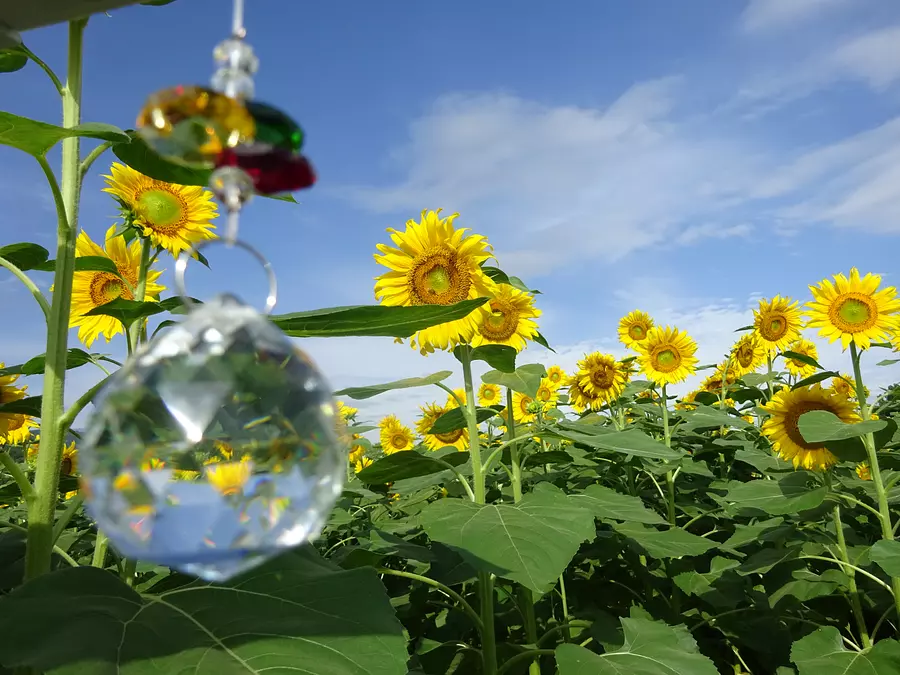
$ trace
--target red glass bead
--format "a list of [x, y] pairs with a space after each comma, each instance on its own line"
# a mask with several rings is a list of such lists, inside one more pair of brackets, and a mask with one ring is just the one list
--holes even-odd
[[304, 156], [292, 153], [270, 146], [258, 144], [253, 144], [224, 149], [217, 159], [217, 166], [232, 166], [241, 168], [250, 176], [258, 193], [264, 195], [269, 195], [294, 191], [310, 187], [316, 182], [316, 174], [310, 163]]

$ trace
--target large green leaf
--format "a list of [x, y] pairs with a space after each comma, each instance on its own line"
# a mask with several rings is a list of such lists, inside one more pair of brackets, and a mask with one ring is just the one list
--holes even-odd
[[678, 414], [686, 421], [678, 427], [685, 431], [704, 428], [724, 427], [747, 428], [753, 426], [739, 417], [717, 409], [707, 406], [699, 406], [695, 409], [690, 411], [680, 411]]
[[900, 673], [900, 642], [888, 639], [879, 640], [870, 650], [862, 652], [851, 651], [845, 648], [839, 630], [832, 626], [825, 626], [818, 629], [794, 643], [791, 652], [791, 659], [798, 669], [800, 675], [888, 675]]
[[[454, 408], [442, 414], [436, 421], [429, 432], [430, 434], [445, 434], [467, 427], [467, 420], [461, 408]], [[499, 413], [491, 408], [478, 407], [476, 410], [476, 417], [479, 424], [495, 416]]]
[[[45, 355], [42, 354], [31, 359], [25, 363], [0, 369], [0, 376], [17, 374], [28, 375], [32, 375], [43, 374], [45, 369]], [[70, 348], [67, 353], [66, 369], [75, 369], [96, 359], [110, 360], [103, 357], [95, 357], [81, 349], [77, 348]]]
[[644, 506], [640, 498], [622, 494], [601, 485], [594, 484], [586, 488], [584, 492], [569, 496], [575, 504], [579, 504], [590, 510], [595, 517], [605, 520], [614, 520], [652, 524], [664, 524], [664, 520], [660, 515]]
[[616, 531], [634, 541], [650, 555], [655, 558], [676, 558], [700, 555], [717, 546], [716, 542], [692, 534], [680, 528], [674, 527], [669, 529], [661, 530], [638, 523], [618, 523], [612, 524]]
[[407, 307], [394, 307], [379, 305], [339, 307], [272, 316], [271, 321], [290, 337], [315, 337], [366, 336], [408, 338], [420, 330], [465, 317], [485, 302], [487, 298], [479, 298], [448, 305], [423, 305]]
[[211, 169], [205, 168], [196, 168], [166, 160], [147, 145], [143, 138], [136, 132], [132, 130], [124, 132], [130, 139], [130, 143], [117, 145], [112, 148], [113, 152], [120, 161], [143, 174], [152, 178], [170, 183], [185, 185], [202, 186], [208, 186]]
[[771, 515], [788, 515], [819, 506], [826, 497], [827, 487], [809, 488], [807, 484], [809, 477], [805, 472], [799, 471], [787, 475], [778, 481], [770, 480], [757, 480], [731, 485], [724, 499], [738, 507], [759, 509]]
[[550, 433], [571, 441], [581, 443], [597, 449], [628, 454], [635, 456], [671, 461], [679, 459], [685, 455], [682, 451], [670, 448], [640, 431], [635, 429], [618, 432], [607, 432], [601, 427], [595, 427], [586, 424], [570, 423], [560, 423], [558, 427], [550, 428]]
[[357, 400], [367, 399], [387, 391], [433, 385], [446, 379], [452, 375], [453, 371], [440, 371], [429, 376], [413, 378], [407, 378], [387, 383], [367, 386], [363, 387], [352, 387], [343, 389], [334, 393], [335, 396], [345, 396]]
[[620, 648], [599, 655], [575, 644], [562, 644], [556, 648], [556, 659], [559, 675], [718, 675], [718, 671], [713, 662], [699, 652], [696, 641], [684, 626], [670, 626], [664, 623], [640, 618], [621, 618], [624, 642]]
[[[514, 348], [504, 345], [499, 345], [490, 344], [483, 345], [472, 350], [470, 357], [472, 361], [480, 360], [485, 362], [493, 368], [505, 373], [513, 373], [515, 370], [515, 363], [517, 352]], [[462, 361], [462, 346], [458, 346], [453, 351], [454, 355], [458, 360]]]
[[497, 369], [486, 372], [482, 377], [482, 382], [499, 385], [524, 394], [531, 397], [535, 396], [540, 385], [540, 381], [547, 374], [544, 366], [540, 364], [529, 364], [518, 367], [512, 374]]
[[900, 543], [896, 540], [879, 540], [870, 548], [869, 557], [890, 576], [895, 577], [900, 577]]
[[457, 466], [468, 461], [469, 452], [458, 452], [443, 456], [440, 460], [414, 451], [403, 451], [388, 455], [379, 459], [357, 474], [357, 478], [365, 484], [382, 484], [399, 480], [429, 475], [447, 470], [448, 466]]
[[15, 48], [4, 49], [0, 50], [0, 73], [6, 73], [19, 71], [27, 65], [28, 57], [20, 48]]
[[21, 414], [40, 418], [42, 401], [42, 396], [39, 395], [9, 402], [4, 404], [0, 404], [0, 413], [9, 414]]
[[185, 302], [179, 297], [173, 297], [158, 301], [147, 301], [143, 302], [120, 297], [110, 302], [87, 311], [84, 316], [110, 316], [117, 319], [127, 326], [140, 319], [169, 311], [180, 309]]
[[98, 123], [87, 123], [68, 129], [0, 111], [0, 144], [15, 147], [37, 157], [42, 156], [59, 141], [65, 138], [79, 136], [99, 139], [119, 144], [130, 142], [129, 136], [123, 131], [111, 125]]
[[815, 410], [800, 415], [798, 422], [798, 427], [801, 434], [808, 443], [821, 443], [829, 441], [839, 441], [862, 436], [870, 432], [874, 433], [884, 428], [887, 423], [882, 420], [868, 420], [857, 423], [849, 424], [844, 423], [835, 415], [830, 412], [821, 410]]
[[542, 595], [551, 588], [568, 565], [582, 542], [595, 536], [594, 518], [590, 512], [576, 504], [560, 491], [554, 489], [530, 493], [517, 504], [481, 505], [463, 499], [442, 499], [428, 505], [419, 516], [421, 524], [432, 539], [457, 549], [471, 566], [518, 582]]
[[[198, 581], [156, 594], [136, 592], [107, 571], [91, 567], [70, 568], [40, 577], [0, 599], [0, 662], [11, 668], [27, 666], [50, 675], [157, 675], [163, 673], [191, 673], [197, 675], [254, 674], [301, 671], [313, 675], [406, 675], [407, 653], [402, 631], [381, 582], [371, 569], [341, 570], [306, 549], [281, 557], [228, 583], [211, 585]], [[54, 635], [53, 648], [49, 650], [46, 635]]]
[[28, 271], [36, 268], [49, 259], [49, 252], [43, 247], [33, 243], [26, 242], [7, 245], [0, 248], [0, 258], [3, 258], [23, 271]]
[[776, 517], [748, 525], [736, 524], [734, 533], [724, 542], [719, 547], [724, 550], [735, 550], [750, 543], [758, 543], [760, 539], [761, 535], [778, 527], [785, 521], [780, 517]]

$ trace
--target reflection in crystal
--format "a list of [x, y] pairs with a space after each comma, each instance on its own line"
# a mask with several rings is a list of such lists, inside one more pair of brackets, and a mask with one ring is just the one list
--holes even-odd
[[82, 442], [82, 470], [89, 511], [121, 555], [164, 564], [209, 580], [223, 580], [260, 563], [283, 550], [317, 536], [341, 490], [345, 475], [346, 439], [338, 439], [338, 415], [329, 387], [313, 364], [266, 319], [231, 296], [223, 296], [198, 308], [183, 322], [158, 335], [115, 375], [100, 397]]

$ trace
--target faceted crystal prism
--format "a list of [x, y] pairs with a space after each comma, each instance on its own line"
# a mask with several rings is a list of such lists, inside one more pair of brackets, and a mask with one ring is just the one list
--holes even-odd
[[247, 101], [245, 105], [254, 120], [256, 127], [255, 142], [272, 145], [277, 148], [296, 153], [303, 147], [304, 133], [300, 125], [283, 112], [270, 105], [254, 101]]
[[232, 296], [221, 296], [193, 310], [183, 322], [164, 331], [136, 353], [110, 381], [99, 398], [80, 447], [82, 488], [90, 514], [121, 555], [166, 565], [211, 581], [222, 581], [318, 535], [342, 489], [346, 469], [347, 441], [328, 384], [310, 360], [264, 317]]
[[213, 90], [197, 86], [177, 86], [154, 93], [148, 99], [136, 120], [136, 126], [147, 143], [157, 152], [165, 157], [187, 163], [210, 164], [223, 149], [252, 141], [255, 136], [255, 124], [253, 118], [241, 102]]

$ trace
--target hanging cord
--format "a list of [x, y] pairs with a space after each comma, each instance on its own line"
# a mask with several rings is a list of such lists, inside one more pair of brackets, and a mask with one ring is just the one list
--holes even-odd
[[233, 9], [232, 32], [233, 37], [240, 39], [243, 39], [246, 35], [246, 30], [244, 26], [244, 0], [233, 0]]

